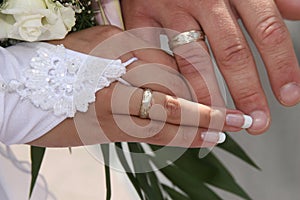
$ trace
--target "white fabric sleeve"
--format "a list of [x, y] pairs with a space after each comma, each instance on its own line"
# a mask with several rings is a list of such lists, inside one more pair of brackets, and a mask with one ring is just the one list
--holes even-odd
[[35, 51], [33, 49], [19, 46], [8, 48], [0, 48], [0, 84], [1, 88], [0, 97], [0, 141], [6, 144], [27, 143], [41, 136], [52, 129], [58, 124], [66, 118], [63, 116], [55, 116], [49, 111], [44, 111], [37, 108], [27, 100], [21, 100], [20, 96], [16, 93], [8, 93], [4, 91], [5, 84], [12, 79], [20, 79], [22, 71], [28, 64], [30, 60], [34, 55]]
[[23, 43], [6, 48], [0, 48], [0, 141], [7, 144], [27, 143], [40, 137], [52, 129], [68, 117], [73, 117], [77, 111], [86, 112], [88, 108], [88, 104], [95, 101], [95, 92], [110, 85], [110, 83], [116, 80], [126, 72], [126, 66], [137, 59], [133, 59], [126, 64], [122, 64], [120, 60], [111, 60], [90, 56], [66, 49], [62, 46], [57, 46], [46, 43], [36, 42], [38, 43]]

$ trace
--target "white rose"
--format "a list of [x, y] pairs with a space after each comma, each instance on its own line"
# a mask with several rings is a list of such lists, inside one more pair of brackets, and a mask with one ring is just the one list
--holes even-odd
[[[43, 15], [39, 14], [33, 14], [31, 15], [15, 15], [16, 22], [13, 26], [12, 33], [8, 35], [10, 36], [8, 37], [16, 37], [20, 36], [22, 40], [31, 41], [35, 41], [39, 39], [39, 38], [45, 30], [45, 29], [41, 21], [42, 21]], [[16, 38], [14, 39], [18, 39], [20, 38]]]
[[71, 29], [75, 24], [75, 13], [71, 7], [65, 7], [58, 2], [59, 1], [54, 2], [51, 0], [33, 0], [29, 1], [19, 0], [8, 0], [4, 6], [0, 10], [0, 26], [5, 27], [5, 30], [0, 31], [0, 38], [10, 38], [28, 41], [37, 41], [42, 40], [61, 39], [65, 37], [65, 36]]
[[69, 32], [71, 29], [75, 24], [75, 11], [70, 7], [64, 7], [60, 2], [56, 1], [54, 4], [52, 0], [45, 0], [46, 2], [47, 7], [51, 10], [57, 10], [58, 13], [59, 11], [60, 18], [63, 23], [66, 27], [66, 28]]

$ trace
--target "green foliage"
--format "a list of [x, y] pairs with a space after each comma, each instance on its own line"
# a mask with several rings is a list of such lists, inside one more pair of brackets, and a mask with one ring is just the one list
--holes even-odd
[[[204, 199], [217, 200], [222, 199], [208, 186], [211, 185], [239, 196], [247, 200], [251, 199], [248, 195], [237, 183], [231, 174], [221, 162], [217, 158], [212, 152], [203, 158], [199, 158], [199, 149], [186, 149], [185, 153], [178, 159], [166, 167], [160, 169], [161, 165], [167, 164], [169, 161], [167, 155], [172, 155], [174, 152], [183, 150], [177, 147], [164, 147], [165, 155], [159, 157], [155, 154], [152, 156], [144, 157], [144, 160], [136, 160], [132, 157], [133, 166], [136, 168], [143, 169], [143, 164], [146, 169], [152, 164], [162, 173], [165, 179], [172, 183], [173, 187], [171, 187], [161, 182], [158, 178], [156, 172], [138, 173], [134, 173], [131, 171], [123, 153], [121, 144], [117, 144], [116, 149], [120, 160], [125, 170], [129, 172], [127, 175], [137, 191], [141, 199], [180, 199]], [[228, 140], [221, 148], [229, 152], [256, 168], [259, 168], [257, 166], [237, 143], [233, 139], [228, 136]], [[128, 143], [128, 145], [131, 152], [144, 153], [143, 147], [139, 144]], [[161, 148], [161, 147], [153, 145], [149, 145], [154, 152]]]
[[106, 188], [107, 192], [106, 195], [106, 199], [109, 200], [111, 197], [111, 188], [110, 173], [109, 162], [110, 164], [109, 151], [109, 144], [104, 144], [100, 145], [102, 152], [104, 160], [104, 163], [108, 164], [106, 165], [105, 166], [105, 170], [106, 184]]
[[[115, 143], [115, 149], [119, 159], [128, 177], [141, 200], [162, 200], [166, 199], [179, 200], [207, 199], [212, 200], [223, 200], [208, 186], [213, 186], [239, 196], [246, 200], [251, 200], [247, 193], [239, 186], [232, 175], [214, 154], [210, 153], [203, 158], [199, 158], [199, 149], [185, 149], [185, 152], [175, 161], [170, 164], [166, 167], [161, 168], [162, 165], [166, 165], [170, 162], [168, 159], [172, 153], [180, 152], [184, 149], [177, 147], [164, 147], [164, 155], [158, 155], [154, 153], [162, 147], [159, 146], [149, 145], [155, 155], [147, 155], [144, 149], [142, 145], [138, 143], [127, 143], [130, 151], [132, 152], [145, 154], [145, 156], [137, 160], [133, 157], [131, 157], [133, 169], [130, 168], [130, 165], [125, 157], [121, 143]], [[255, 168], [259, 169], [258, 167], [238, 144], [228, 135], [226, 142], [219, 147], [247, 163]], [[44, 153], [44, 148], [31, 147], [32, 165], [32, 182], [31, 193], [40, 167]], [[107, 196], [107, 200], [111, 198], [111, 187], [109, 167], [105, 165], [106, 182]], [[148, 168], [159, 169], [160, 176], [164, 176], [164, 179], [169, 181], [173, 186], [167, 185], [165, 181], [163, 182], [158, 177], [158, 173], [153, 170], [149, 172], [141, 173], [134, 173], [138, 169], [150, 169]], [[101, 145], [104, 160], [107, 165], [109, 164], [109, 145]]]
[[248, 164], [259, 170], [261, 169], [255, 164], [255, 163], [246, 153], [239, 145], [238, 143], [237, 143], [227, 134], [226, 140], [227, 141], [222, 144], [218, 145], [218, 147], [228, 152], [244, 161]]
[[30, 150], [31, 158], [31, 163], [32, 161], [31, 170], [31, 181], [30, 192], [29, 197], [31, 197], [36, 181], [39, 173], [43, 158], [44, 158], [45, 150], [47, 149], [40, 147], [31, 146], [31, 152]]

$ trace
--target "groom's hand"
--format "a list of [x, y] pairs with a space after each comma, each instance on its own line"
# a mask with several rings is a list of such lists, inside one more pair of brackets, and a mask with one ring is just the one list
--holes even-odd
[[[250, 115], [254, 118], [254, 125], [247, 131], [253, 134], [258, 134], [266, 131], [270, 123], [270, 113], [265, 95], [260, 82], [253, 56], [245, 38], [237, 22], [237, 17], [241, 18], [248, 32], [252, 38], [261, 55], [266, 67], [274, 94], [280, 103], [286, 106], [292, 106], [296, 104], [300, 101], [300, 73], [299, 66], [288, 31], [276, 6], [273, 0], [250, 0], [246, 1], [232, 0], [162, 0], [158, 1], [128, 0], [122, 0], [122, 7], [125, 20], [126, 28], [129, 29], [140, 27], [162, 27], [171, 29], [181, 32], [203, 29], [206, 35], [217, 61], [219, 67], [225, 79], [237, 108]], [[192, 65], [176, 56], [180, 70], [189, 81], [194, 88], [201, 84], [193, 74]], [[286, 9], [290, 4], [279, 1], [281, 10], [288, 18], [297, 18], [297, 13], [288, 13]], [[197, 93], [199, 99], [203, 103], [210, 103], [206, 101], [208, 95]], [[189, 56], [197, 56], [196, 51], [188, 52], [186, 49], [185, 53], [190, 54]], [[204, 90], [196, 89], [196, 93]], [[203, 41], [201, 44], [205, 45]]]

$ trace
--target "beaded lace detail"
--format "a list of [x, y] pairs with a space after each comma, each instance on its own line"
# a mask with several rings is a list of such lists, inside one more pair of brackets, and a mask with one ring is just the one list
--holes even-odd
[[111, 60], [90, 56], [83, 58], [69, 54], [62, 44], [52, 49], [41, 48], [37, 51], [37, 55], [31, 59], [29, 66], [24, 72], [21, 80], [10, 80], [6, 85], [2, 85], [1, 88], [9, 92], [15, 92], [19, 94], [22, 99], [28, 99], [37, 107], [47, 111], [52, 109], [55, 115], [65, 115], [68, 117], [74, 117], [76, 111], [87, 112], [89, 103], [95, 102], [95, 92], [105, 87], [109, 86], [111, 82], [118, 80], [126, 71], [125, 66], [136, 60], [131, 58], [131, 62], [122, 65], [121, 60]]

